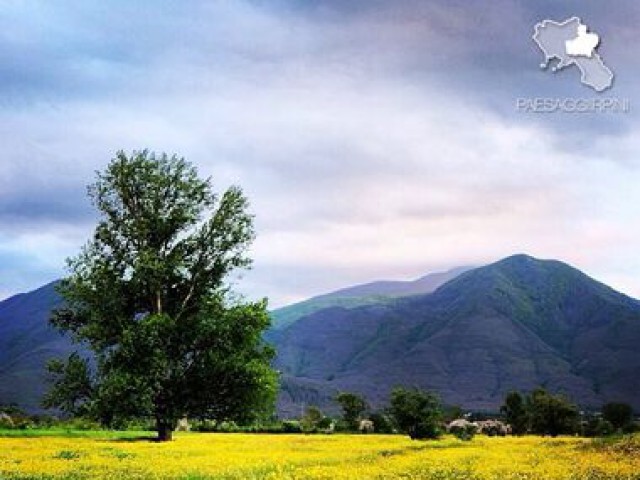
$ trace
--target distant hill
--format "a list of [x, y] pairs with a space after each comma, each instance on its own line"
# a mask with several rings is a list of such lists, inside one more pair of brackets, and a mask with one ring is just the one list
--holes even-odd
[[440, 286], [470, 269], [470, 267], [459, 267], [447, 271], [429, 274], [413, 281], [379, 281], [353, 286], [311, 298], [307, 300], [271, 311], [272, 323], [272, 329], [277, 331], [285, 328], [304, 316], [309, 315], [319, 310], [331, 307], [339, 307], [350, 308], [387, 302], [399, 297], [430, 293], [434, 291]]
[[[640, 410], [640, 358], [636, 351], [640, 342], [640, 303], [592, 279], [581, 272], [561, 262], [540, 260], [518, 254], [493, 264], [463, 273], [430, 294], [396, 299], [392, 301], [352, 308], [332, 307], [313, 312], [277, 333], [274, 339], [279, 354], [277, 363], [291, 392], [297, 380], [305, 386], [304, 395], [310, 398], [309, 388], [314, 384], [316, 398], [325, 398], [339, 390], [359, 391], [370, 398], [374, 404], [381, 404], [394, 385], [415, 385], [439, 391], [446, 402], [476, 409], [497, 410], [505, 393], [512, 389], [530, 390], [540, 385], [566, 393], [585, 407], [597, 407], [607, 400], [627, 401]], [[281, 399], [281, 410], [293, 413], [299, 403], [293, 394]]]
[[[51, 310], [60, 305], [61, 300], [55, 290], [56, 281], [29, 293], [20, 294], [0, 302], [0, 404], [16, 403], [31, 411], [39, 411], [42, 395], [47, 389], [45, 365], [52, 358], [63, 358], [79, 348], [47, 324]], [[318, 297], [272, 312], [274, 319], [274, 330], [282, 328], [308, 313], [330, 306], [338, 305], [346, 307], [383, 302], [394, 296], [429, 292], [466, 269], [456, 269], [449, 272], [428, 275], [415, 281], [385, 281], [356, 286]], [[310, 401], [316, 400], [321, 403], [326, 403], [331, 395], [327, 394], [323, 398], [316, 397], [317, 382], [293, 382], [289, 385], [285, 380], [282, 397], [289, 398], [291, 393], [295, 398], [306, 398]]]
[[46, 388], [46, 378], [44, 366], [50, 358], [66, 356], [73, 348], [69, 341], [48, 325], [49, 312], [61, 303], [55, 289], [55, 283], [51, 283], [27, 294], [20, 294], [0, 302], [0, 404], [15, 403], [31, 411], [40, 410], [40, 399]]

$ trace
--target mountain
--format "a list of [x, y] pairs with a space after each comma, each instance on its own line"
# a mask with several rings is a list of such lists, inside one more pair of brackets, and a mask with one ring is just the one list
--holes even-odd
[[[562, 262], [517, 255], [486, 266], [461, 272], [455, 270], [439, 276], [428, 276], [415, 282], [378, 282], [335, 292], [295, 306], [308, 310], [266, 334], [278, 351], [276, 366], [283, 373], [279, 409], [282, 415], [298, 416], [305, 405], [317, 404], [329, 412], [336, 407], [330, 399], [340, 390], [363, 392], [374, 406], [382, 406], [391, 388], [397, 385], [414, 385], [438, 391], [446, 402], [474, 409], [497, 410], [505, 393], [512, 389], [527, 390], [543, 385], [551, 390], [564, 392], [585, 407], [597, 407], [607, 401], [626, 401], [640, 411], [640, 356], [636, 353], [640, 340], [640, 302], [615, 291]], [[50, 312], [60, 301], [52, 283], [35, 291], [0, 301], [0, 404], [15, 402], [30, 410], [38, 410], [42, 393], [46, 390], [44, 366], [51, 357], [63, 357], [76, 348], [46, 323]], [[419, 287], [432, 293], [420, 293]]]
[[[0, 302], [0, 405], [15, 403], [30, 411], [39, 411], [42, 395], [48, 389], [45, 365], [51, 358], [65, 358], [78, 347], [47, 324], [52, 310], [62, 303], [55, 289], [57, 282], [53, 282], [31, 292], [19, 294]], [[276, 329], [294, 322], [303, 315], [331, 305], [352, 306], [383, 302], [390, 296], [408, 295], [433, 291], [438, 286], [456, 276], [466, 269], [457, 269], [447, 272], [431, 274], [414, 281], [383, 281], [353, 287], [317, 297], [301, 303], [272, 312]], [[330, 399], [317, 397], [318, 383], [313, 381], [305, 382], [297, 381], [288, 386], [285, 381], [283, 387], [285, 397], [289, 387], [296, 399], [307, 398], [309, 402], [326, 402]]]
[[294, 412], [300, 402], [296, 397], [296, 385], [300, 385], [305, 398], [314, 397], [329, 406], [328, 399], [338, 390], [357, 391], [367, 396], [374, 405], [381, 405], [394, 385], [414, 385], [438, 391], [446, 402], [476, 409], [496, 410], [506, 392], [513, 389], [528, 390], [542, 385], [554, 391], [564, 392], [585, 407], [596, 407], [609, 400], [627, 401], [640, 410], [640, 356], [635, 352], [640, 341], [640, 302], [617, 292], [564, 263], [517, 255], [492, 264], [463, 273], [430, 294], [393, 299], [386, 302], [352, 308], [335, 306], [313, 312], [278, 332], [273, 339], [278, 351], [277, 367], [283, 372], [289, 393], [281, 398], [281, 411]]
[[66, 356], [73, 348], [69, 341], [48, 325], [48, 320], [51, 310], [60, 304], [60, 300], [55, 290], [55, 281], [27, 294], [20, 294], [0, 302], [0, 404], [15, 403], [31, 411], [40, 410], [40, 399], [47, 387], [46, 383], [45, 364], [50, 358]]
[[431, 273], [413, 281], [379, 281], [353, 286], [311, 298], [307, 300], [275, 310], [271, 312], [273, 330], [281, 330], [291, 325], [301, 318], [323, 309], [331, 307], [340, 307], [349, 308], [386, 302], [398, 297], [430, 293], [434, 291], [440, 286], [470, 269], [470, 267], [459, 267], [443, 272]]

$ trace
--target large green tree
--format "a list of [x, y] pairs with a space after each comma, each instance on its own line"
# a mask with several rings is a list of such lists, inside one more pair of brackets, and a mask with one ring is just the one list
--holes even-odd
[[68, 261], [69, 275], [61, 284], [60, 291], [65, 300], [65, 307], [56, 311], [51, 320], [54, 326], [70, 334], [94, 353], [90, 362], [74, 354], [65, 364], [53, 362], [52, 367], [58, 378], [47, 398], [47, 404], [71, 412], [90, 412], [107, 425], [132, 416], [154, 416], [159, 440], [169, 440], [179, 417], [186, 416], [246, 421], [272, 410], [276, 391], [276, 375], [269, 366], [274, 351], [262, 342], [262, 333], [270, 324], [265, 302], [247, 303], [230, 294], [228, 277], [233, 271], [251, 265], [246, 252], [254, 237], [253, 218], [247, 211], [249, 202], [238, 187], [229, 188], [221, 195], [215, 194], [209, 179], [201, 179], [193, 166], [181, 158], [142, 151], [128, 155], [120, 151], [89, 188], [89, 195], [99, 214], [99, 222], [92, 238], [77, 256]]

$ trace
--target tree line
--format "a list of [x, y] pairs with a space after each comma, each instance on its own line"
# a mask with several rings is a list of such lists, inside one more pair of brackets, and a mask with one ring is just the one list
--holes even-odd
[[[481, 427], [487, 435], [503, 435], [507, 433], [515, 435], [531, 434], [548, 436], [569, 435], [579, 435], [591, 437], [638, 431], [638, 425], [634, 421], [634, 413], [630, 404], [614, 402], [607, 403], [597, 412], [583, 412], [565, 396], [549, 392], [541, 387], [526, 394], [514, 391], [507, 394], [499, 411], [494, 414], [472, 412], [466, 413], [459, 407], [448, 407], [442, 404], [436, 393], [415, 388], [396, 387], [391, 393], [388, 407], [371, 411], [364, 396], [349, 392], [340, 392], [334, 400], [341, 406], [341, 415], [337, 424], [338, 430], [356, 432], [403, 433], [414, 439], [436, 439], [447, 431], [463, 439], [470, 439]], [[317, 407], [309, 407], [302, 419], [302, 431], [323, 431], [331, 419], [323, 415]]]

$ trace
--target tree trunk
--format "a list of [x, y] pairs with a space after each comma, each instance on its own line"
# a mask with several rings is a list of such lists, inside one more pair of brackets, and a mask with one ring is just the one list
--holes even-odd
[[173, 422], [171, 422], [167, 419], [161, 418], [156, 418], [156, 428], [158, 436], [157, 439], [162, 442], [167, 441], [171, 441], [173, 437]]
[[166, 393], [160, 390], [155, 395], [154, 402], [155, 406], [154, 410], [154, 414], [156, 421], [157, 440], [161, 442], [171, 441], [173, 436], [173, 431], [176, 425], [176, 420], [171, 413], [171, 409], [168, 406]]

